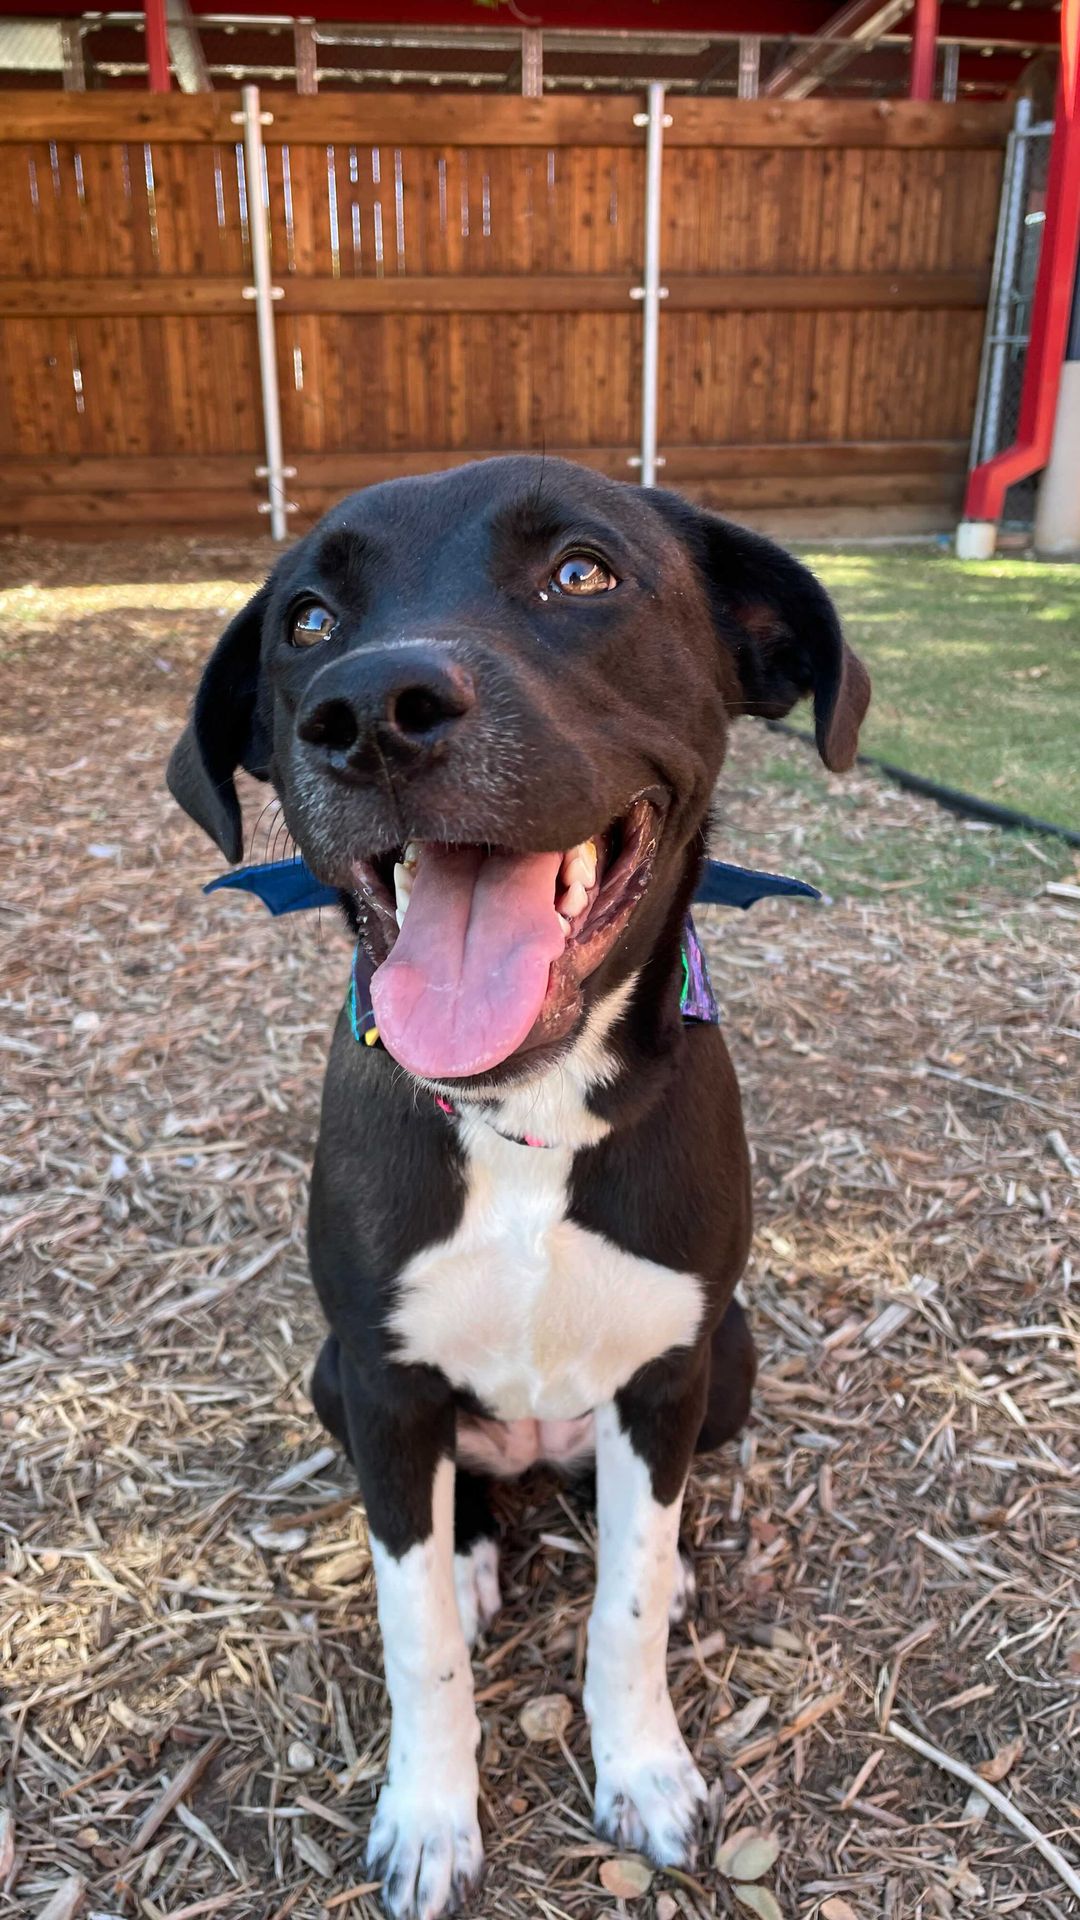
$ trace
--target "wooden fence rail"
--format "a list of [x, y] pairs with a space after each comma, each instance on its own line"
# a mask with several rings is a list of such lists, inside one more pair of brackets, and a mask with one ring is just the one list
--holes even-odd
[[[498, 451], [546, 446], [629, 479], [638, 436], [644, 145], [637, 97], [478, 101], [474, 96], [328, 95], [315, 100], [268, 94], [263, 199], [269, 215], [282, 424], [297, 526], [354, 485]], [[674, 100], [665, 139], [659, 440], [665, 477], [757, 519], [774, 511], [877, 506], [944, 524], [963, 482], [1009, 112], [996, 106]], [[256, 526], [264, 493], [262, 428], [239, 94], [172, 96], [0, 94], [0, 515], [13, 527]]]

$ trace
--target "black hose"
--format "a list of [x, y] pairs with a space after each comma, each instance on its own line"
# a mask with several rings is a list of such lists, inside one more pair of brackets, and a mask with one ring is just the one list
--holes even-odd
[[[932, 800], [949, 812], [1012, 830], [1022, 830], [1056, 838], [1073, 847], [1080, 847], [1080, 830], [1045, 821], [1031, 815], [984, 800], [909, 771], [874, 755], [859, 753], [856, 763], [880, 771], [902, 788]], [[765, 724], [770, 730], [798, 740], [813, 749], [815, 743], [811, 735], [783, 721], [766, 720]]]

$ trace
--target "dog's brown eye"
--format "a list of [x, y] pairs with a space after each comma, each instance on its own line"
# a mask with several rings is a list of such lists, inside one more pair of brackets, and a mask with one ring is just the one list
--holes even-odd
[[592, 554], [576, 553], [568, 556], [561, 562], [550, 583], [552, 590], [561, 594], [586, 596], [611, 590], [617, 583], [614, 576], [607, 567]]
[[307, 648], [315, 645], [335, 632], [337, 623], [336, 616], [321, 603], [313, 602], [298, 609], [292, 619], [289, 634], [290, 644], [298, 648]]

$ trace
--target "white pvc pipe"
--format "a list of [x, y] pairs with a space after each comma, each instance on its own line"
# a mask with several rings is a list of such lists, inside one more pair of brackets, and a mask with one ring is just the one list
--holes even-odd
[[652, 487], [656, 482], [659, 343], [662, 164], [665, 91], [663, 84], [653, 82], [648, 87], [643, 304], [641, 458], [641, 484]]
[[287, 517], [279, 393], [277, 371], [267, 209], [264, 202], [262, 118], [259, 87], [247, 84], [242, 90], [246, 184], [254, 301], [256, 314], [266, 456], [266, 470], [271, 532], [274, 541], [283, 541], [287, 534]]
[[958, 524], [955, 540], [956, 557], [962, 560], [982, 561], [993, 558], [996, 550], [997, 523], [993, 521], [974, 521], [964, 520]]

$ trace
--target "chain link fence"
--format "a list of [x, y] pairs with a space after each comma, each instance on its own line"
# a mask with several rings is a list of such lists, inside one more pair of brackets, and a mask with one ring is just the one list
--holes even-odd
[[[1020, 101], [1007, 152], [986, 335], [984, 341], [970, 463], [973, 468], [1013, 444], [1017, 437], [1020, 405], [1031, 326], [1031, 315], [1045, 220], [1045, 200], [1053, 122], [1032, 123], [1030, 101]], [[1006, 495], [1004, 524], [1027, 530], [1033, 525], [1038, 477], [1037, 473], [1011, 487]]]

